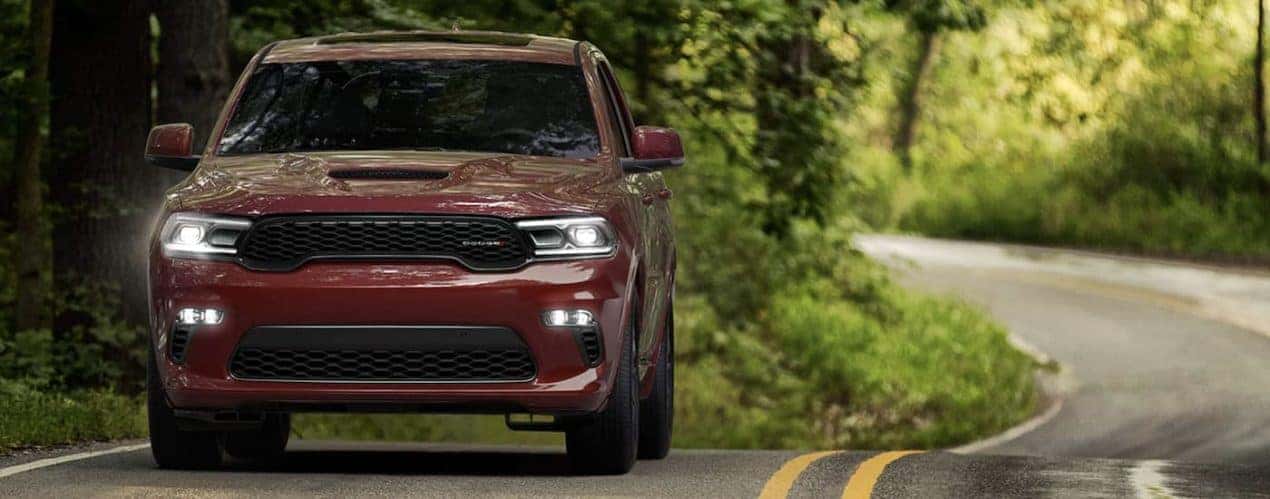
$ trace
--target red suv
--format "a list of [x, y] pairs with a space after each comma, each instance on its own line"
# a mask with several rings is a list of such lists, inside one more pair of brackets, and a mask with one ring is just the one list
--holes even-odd
[[326, 36], [273, 43], [255, 56], [234, 88], [201, 156], [192, 155], [193, 131], [187, 124], [161, 125], [150, 133], [145, 158], [155, 165], [193, 172], [168, 193], [150, 243], [151, 349], [148, 384], [150, 433], [154, 457], [161, 467], [196, 468], [219, 465], [224, 454], [244, 460], [277, 456], [286, 446], [292, 412], [447, 412], [504, 414], [511, 429], [564, 431], [571, 460], [582, 473], [625, 473], [638, 457], [660, 459], [669, 451], [673, 408], [673, 294], [676, 258], [667, 189], [659, 170], [683, 165], [680, 137], [670, 129], [634, 125], [616, 78], [601, 51], [588, 43], [547, 37], [487, 32], [395, 32]]

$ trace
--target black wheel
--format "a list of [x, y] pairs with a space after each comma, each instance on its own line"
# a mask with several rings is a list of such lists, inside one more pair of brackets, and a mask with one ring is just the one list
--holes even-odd
[[205, 469], [221, 465], [221, 447], [218, 432], [185, 431], [178, 428], [176, 418], [168, 402], [160, 382], [155, 354], [151, 351], [148, 359], [147, 378], [147, 402], [149, 429], [152, 455], [160, 468], [171, 469]]
[[638, 400], [638, 371], [636, 366], [635, 341], [636, 331], [632, 324], [625, 333], [614, 386], [604, 409], [595, 415], [576, 422], [574, 426], [566, 431], [566, 446], [571, 463], [577, 472], [587, 474], [623, 474], [629, 471], [635, 463], [638, 445], [639, 417]]
[[261, 428], [255, 430], [226, 432], [224, 442], [226, 453], [235, 458], [244, 460], [265, 461], [274, 460], [282, 456], [289, 440], [291, 419], [289, 414], [268, 414]]
[[666, 329], [662, 347], [656, 363], [652, 389], [649, 397], [640, 402], [639, 459], [664, 459], [670, 451], [673, 426], [674, 406], [674, 371], [673, 310], [667, 314]]

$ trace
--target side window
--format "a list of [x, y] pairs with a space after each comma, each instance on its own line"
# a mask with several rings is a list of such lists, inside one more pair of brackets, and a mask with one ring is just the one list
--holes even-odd
[[633, 127], [629, 114], [626, 110], [624, 100], [610, 69], [607, 62], [599, 62], [599, 72], [609, 104], [609, 118], [612, 128], [618, 132], [622, 138], [616, 146], [618, 155], [624, 157], [631, 155], [629, 141]]

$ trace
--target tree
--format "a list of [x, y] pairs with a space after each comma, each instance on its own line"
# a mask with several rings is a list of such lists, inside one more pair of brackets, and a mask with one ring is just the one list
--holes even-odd
[[156, 78], [158, 90], [157, 121], [161, 123], [186, 122], [195, 127], [195, 151], [200, 151], [213, 127], [230, 87], [229, 60], [229, 6], [227, 0], [160, 0], [155, 13], [160, 23], [159, 56]]
[[892, 143], [892, 148], [907, 173], [912, 167], [911, 152], [922, 110], [922, 88], [925, 81], [929, 80], [942, 43], [943, 32], [947, 30], [968, 29], [977, 30], [986, 24], [986, 15], [983, 7], [977, 4], [976, 0], [888, 0], [888, 6], [907, 15], [910, 25], [919, 35], [918, 53], [907, 79], [902, 86], [898, 101], [898, 120]]
[[912, 169], [911, 150], [916, 134], [917, 126], [922, 110], [922, 84], [929, 79], [942, 42], [940, 30], [919, 31], [919, 52], [908, 78], [904, 83], [898, 100], [898, 121], [892, 143], [892, 148], [906, 172]]
[[822, 2], [787, 0], [780, 26], [762, 25], [755, 42], [756, 80], [752, 83], [757, 89], [754, 110], [756, 129], [752, 152], [757, 167], [767, 185], [769, 199], [764, 231], [781, 237], [787, 233], [794, 217], [808, 217], [821, 224], [829, 218], [830, 201], [844, 178], [839, 162], [842, 144], [830, 130], [832, 118], [840, 104], [835, 97], [843, 80], [834, 76], [843, 66], [828, 50], [817, 29], [826, 7]]
[[[51, 197], [62, 209], [55, 221], [53, 235], [54, 275], [62, 296], [72, 296], [86, 287], [118, 291], [123, 319], [132, 324], [147, 323], [145, 257], [153, 207], [166, 187], [141, 160], [150, 123], [152, 78], [149, 0], [115, 0], [106, 2], [79, 0], [60, 3], [55, 13], [51, 57], [51, 142], [60, 154], [55, 158], [50, 187]], [[60, 313], [54, 328], [62, 333], [89, 320], [81, 314]]]
[[15, 324], [18, 330], [32, 329], [44, 326], [45, 279], [44, 274], [48, 258], [45, 245], [45, 216], [43, 185], [40, 166], [43, 141], [41, 133], [42, 124], [48, 112], [48, 69], [53, 20], [54, 0], [32, 0], [29, 9], [28, 37], [30, 45], [30, 58], [26, 71], [18, 138], [15, 147], [16, 201], [17, 232], [22, 243], [17, 250], [18, 296], [15, 312]]
[[1265, 105], [1264, 58], [1265, 10], [1264, 0], [1258, 0], [1258, 10], [1256, 43], [1254, 59], [1254, 115], [1256, 122], [1256, 134], [1258, 161], [1263, 164], [1267, 162], [1267, 123]]

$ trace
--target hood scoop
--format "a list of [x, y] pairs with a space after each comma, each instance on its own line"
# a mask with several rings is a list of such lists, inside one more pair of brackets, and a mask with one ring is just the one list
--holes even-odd
[[328, 177], [344, 180], [439, 180], [447, 178], [451, 173], [444, 171], [398, 168], [363, 168], [332, 169], [328, 173]]

